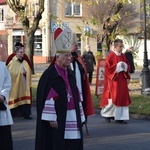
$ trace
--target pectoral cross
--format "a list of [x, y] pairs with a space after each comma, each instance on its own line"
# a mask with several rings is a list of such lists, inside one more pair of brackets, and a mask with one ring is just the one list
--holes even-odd
[[68, 102], [70, 102], [70, 98], [72, 97], [69, 93], [67, 94]]

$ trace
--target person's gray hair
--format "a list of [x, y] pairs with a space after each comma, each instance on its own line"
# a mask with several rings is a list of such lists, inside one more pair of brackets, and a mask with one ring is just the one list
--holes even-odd
[[56, 53], [56, 59], [60, 57], [61, 55], [62, 57], [62, 53]]
[[85, 47], [86, 49], [90, 47], [90, 45], [86, 45]]
[[133, 46], [129, 46], [129, 49], [133, 49], [134, 47]]

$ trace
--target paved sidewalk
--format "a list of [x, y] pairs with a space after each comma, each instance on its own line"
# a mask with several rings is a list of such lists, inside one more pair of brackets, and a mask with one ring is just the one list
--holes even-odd
[[[88, 123], [89, 137], [87, 137], [85, 128], [83, 125], [84, 146], [84, 150], [140, 150], [144, 149], [145, 150], [149, 150], [149, 139], [150, 135], [149, 124], [150, 122], [145, 120], [134, 119], [132, 118], [129, 120], [127, 125], [123, 125], [117, 124], [114, 122], [108, 123], [98, 114], [95, 115], [90, 117], [88, 117]], [[12, 125], [12, 131], [14, 150], [34, 150], [35, 143], [35, 139], [36, 117], [36, 108], [32, 106], [32, 111], [33, 119], [31, 120], [26, 120], [22, 118], [14, 118], [14, 125]]]
[[42, 73], [47, 69], [50, 64], [51, 63], [46, 63], [40, 64], [42, 63], [38, 64], [34, 64], [35, 73]]

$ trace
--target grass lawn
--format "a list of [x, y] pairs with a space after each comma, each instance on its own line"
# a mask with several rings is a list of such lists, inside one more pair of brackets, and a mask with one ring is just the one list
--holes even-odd
[[[150, 115], [150, 97], [146, 97], [142, 95], [138, 94], [133, 95], [135, 94], [131, 95], [131, 97], [130, 95], [132, 102], [129, 108], [130, 112], [130, 114], [139, 114], [146, 115]], [[95, 96], [94, 92], [92, 95], [94, 107], [95, 109], [99, 109], [100, 97]]]
[[[132, 102], [129, 108], [130, 112], [130, 114], [135, 114], [150, 115], [150, 96], [145, 96], [141, 95], [141, 90], [139, 90], [141, 88], [140, 85], [139, 81], [134, 80], [132, 81], [131, 82], [129, 86], [132, 90], [133, 89], [130, 93], [129, 91], [130, 95], [130, 97], [132, 101]], [[98, 97], [94, 95], [95, 91], [94, 90], [90, 91], [92, 92], [92, 95], [94, 107], [95, 109], [99, 109], [99, 105], [101, 96]], [[135, 89], [136, 89], [138, 90], [134, 90]]]
[[36, 97], [37, 85], [32, 85], [32, 101], [35, 102], [36, 101]]
[[[139, 81], [134, 81], [136, 80], [132, 81], [131, 82], [129, 87], [132, 89], [137, 89], [139, 90], [132, 90], [130, 93], [130, 95], [132, 102], [129, 108], [130, 110], [130, 114], [135, 114], [150, 115], [150, 97], [148, 97], [141, 95], [141, 91], [138, 88], [140, 87], [140, 85]], [[93, 101], [94, 107], [95, 109], [99, 109], [100, 95], [99, 97], [95, 96], [95, 91], [93, 90], [91, 90]], [[36, 100], [36, 94], [37, 86], [38, 85], [34, 84], [32, 86], [32, 99], [34, 103]]]

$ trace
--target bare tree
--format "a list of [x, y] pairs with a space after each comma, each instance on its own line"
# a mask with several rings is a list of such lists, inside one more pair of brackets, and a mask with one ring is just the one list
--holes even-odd
[[44, 10], [44, 1], [46, 0], [38, 0], [38, 10], [36, 11], [36, 15], [35, 15], [33, 20], [32, 21], [28, 18], [27, 14], [26, 9], [28, 5], [29, 0], [6, 0], [6, 1], [9, 6], [13, 11], [19, 18], [22, 24], [25, 36], [25, 49], [26, 53], [28, 56], [31, 62], [33, 69], [33, 74], [34, 72], [33, 62], [34, 48], [34, 34], [37, 28], [38, 28], [39, 22], [42, 17], [42, 14]]
[[7, 36], [8, 35], [3, 34], [5, 35], [0, 35], [0, 60], [5, 62], [8, 56], [7, 49], [8, 49]]
[[[107, 48], [108, 51], [111, 43], [115, 38], [118, 35], [128, 34], [130, 32], [135, 32], [135, 26], [139, 24], [139, 20], [137, 20], [140, 11], [138, 13], [137, 5], [134, 4], [138, 1], [133, 2], [135, 0], [132, 0], [132, 3], [128, 0], [129, 1], [117, 0], [98, 0], [100, 1], [95, 0], [89, 0], [88, 3], [86, 3], [86, 10], [87, 14], [85, 18], [89, 22], [97, 26], [99, 30], [98, 36], [99, 35], [98, 39], [99, 39], [101, 43], [106, 44]], [[91, 2], [90, 4], [89, 1]]]
[[140, 34], [136, 33], [138, 34], [132, 34], [124, 37], [124, 43], [128, 45], [129, 46], [133, 46], [133, 57], [136, 58], [139, 56], [137, 55], [139, 51], [139, 49], [142, 44], [142, 40], [140, 39], [138, 38], [140, 38]]

